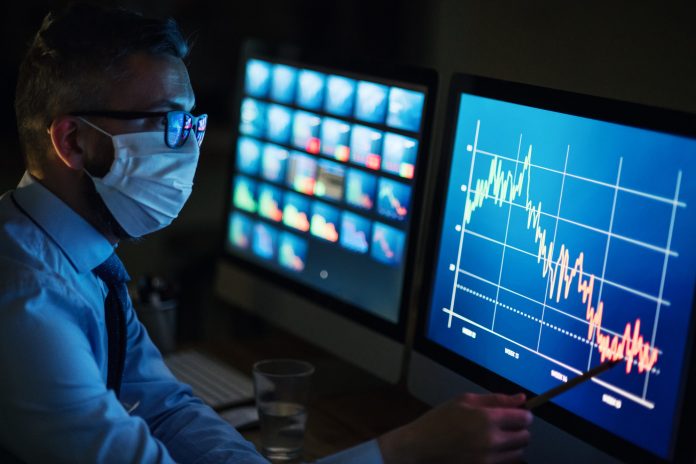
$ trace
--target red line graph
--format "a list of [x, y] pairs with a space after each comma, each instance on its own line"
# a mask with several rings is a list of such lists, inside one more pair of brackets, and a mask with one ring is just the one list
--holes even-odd
[[593, 306], [595, 275], [584, 271], [584, 252], [580, 251], [575, 258], [571, 260], [571, 251], [562, 243], [555, 255], [555, 241], [547, 242], [547, 232], [540, 224], [542, 202], [535, 204], [529, 199], [530, 175], [532, 148], [531, 144], [522, 164], [522, 169], [516, 180], [514, 172], [502, 170], [502, 162], [497, 156], [493, 155], [490, 165], [488, 177], [477, 179], [472, 199], [467, 195], [464, 217], [465, 224], [470, 223], [473, 213], [484, 204], [485, 199], [490, 199], [500, 207], [506, 202], [513, 203], [515, 199], [525, 194], [525, 209], [527, 213], [527, 230], [534, 228], [534, 242], [538, 244], [537, 263], [542, 263], [542, 276], [549, 280], [548, 297], [560, 303], [561, 299], [568, 299], [573, 288], [580, 294], [582, 303], [586, 305], [585, 317], [589, 324], [587, 338], [591, 342], [595, 339], [602, 362], [606, 360], [626, 360], [626, 374], [631, 372], [635, 360], [637, 359], [639, 373], [650, 371], [657, 363], [659, 350], [646, 341], [640, 332], [641, 322], [639, 318], [626, 323], [623, 335], [613, 335], [603, 332], [602, 327], [604, 311], [604, 302], [600, 300]]

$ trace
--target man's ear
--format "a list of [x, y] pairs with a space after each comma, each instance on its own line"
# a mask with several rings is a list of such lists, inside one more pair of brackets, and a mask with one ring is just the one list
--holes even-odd
[[75, 116], [59, 116], [53, 120], [48, 129], [49, 134], [53, 147], [58, 159], [68, 167], [74, 170], [80, 170], [84, 169], [85, 152], [83, 144], [84, 138], [78, 136], [80, 126], [79, 121]]

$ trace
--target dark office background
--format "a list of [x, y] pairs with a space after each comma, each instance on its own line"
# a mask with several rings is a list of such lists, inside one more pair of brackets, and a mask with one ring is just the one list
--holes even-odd
[[[341, 56], [361, 54], [373, 60], [402, 62], [437, 69], [441, 88], [434, 128], [433, 150], [439, 150], [445, 96], [450, 74], [461, 71], [687, 111], [696, 113], [696, 7], [692, 6], [671, 6], [670, 2], [602, 1], [565, 2], [556, 0], [512, 1], [440, 0], [397, 1], [363, 0], [259, 0], [222, 2], [177, 0], [103, 2], [126, 6], [150, 15], [173, 15], [195, 42], [189, 67], [200, 110], [210, 114], [210, 123], [192, 197], [175, 225], [136, 244], [122, 244], [119, 251], [135, 279], [149, 272], [162, 274], [183, 283], [183, 317], [191, 337], [197, 328], [196, 304], [211, 282], [222, 224], [227, 164], [233, 146], [230, 137], [231, 104], [237, 71], [239, 49], [242, 39], [249, 36], [298, 44]], [[3, 6], [0, 33], [2, 37], [0, 131], [0, 193], [14, 187], [24, 171], [17, 145], [13, 103], [17, 67], [26, 46], [46, 12], [67, 2], [35, 1], [10, 1]]]

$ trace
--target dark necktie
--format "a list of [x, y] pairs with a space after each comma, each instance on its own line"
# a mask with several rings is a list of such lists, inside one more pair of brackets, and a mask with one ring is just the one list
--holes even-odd
[[125, 312], [128, 302], [128, 293], [126, 284], [130, 278], [118, 256], [114, 252], [109, 258], [93, 270], [94, 274], [98, 277], [107, 285], [108, 291], [105, 303], [105, 319], [108, 337], [108, 355], [107, 388], [114, 390], [117, 397], [119, 396], [126, 351], [126, 331]]

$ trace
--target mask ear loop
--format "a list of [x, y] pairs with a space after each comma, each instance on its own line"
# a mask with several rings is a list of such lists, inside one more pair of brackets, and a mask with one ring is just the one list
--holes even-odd
[[88, 125], [105, 135], [109, 137], [113, 137], [113, 134], [111, 134], [107, 132], [93, 123], [82, 117], [78, 116], [78, 120], [79, 119]]
[[[86, 119], [82, 117], [78, 116], [78, 119], [105, 135], [113, 139], [113, 135], [107, 132], [101, 128]], [[87, 173], [88, 177], [93, 180], [95, 177], [90, 173], [86, 167], [82, 168], [86, 174]]]

